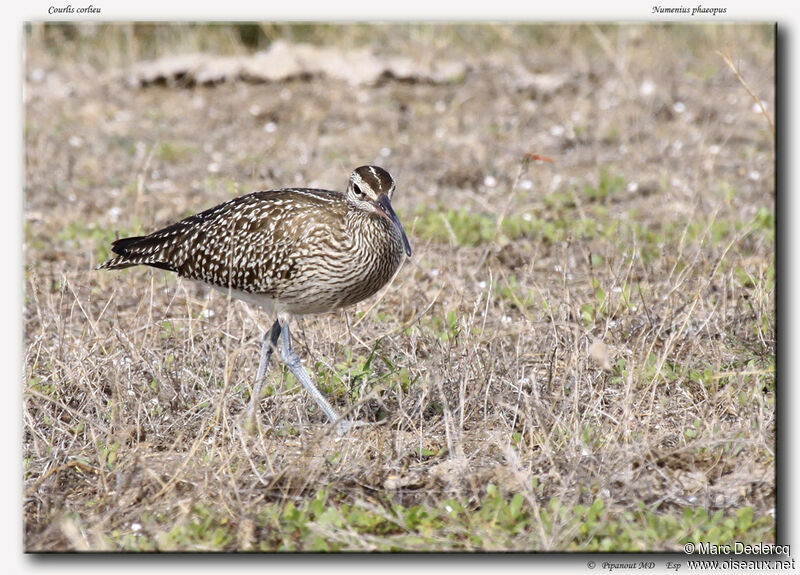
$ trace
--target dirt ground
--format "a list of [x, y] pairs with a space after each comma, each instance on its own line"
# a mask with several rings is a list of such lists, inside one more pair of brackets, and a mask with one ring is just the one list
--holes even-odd
[[[139, 82], [137, 63], [194, 49], [245, 58], [251, 55], [244, 43], [145, 46], [134, 29], [67, 34], [35, 27], [26, 31], [24, 60], [24, 521], [26, 550], [117, 549], [125, 533], [174, 529], [202, 501], [230, 519], [241, 535], [227, 548], [250, 549], [259, 538], [258, 510], [268, 503], [299, 502], [326, 487], [341, 501], [387, 499], [405, 505], [433, 505], [447, 496], [478, 506], [490, 483], [542, 506], [554, 497], [569, 506], [601, 498], [612, 516], [642, 503], [655, 513], [680, 515], [688, 507], [728, 513], [750, 505], [756, 517], [775, 516], [774, 131], [774, 29], [770, 26], [426, 26], [329, 28], [302, 36], [288, 28], [271, 28], [273, 39], [347, 51], [367, 50], [379, 66], [401, 56], [413, 65], [407, 76], [389, 73], [358, 83], [325, 66], [272, 82], [237, 76], [204, 85], [186, 74]], [[147, 232], [249, 191], [301, 185], [343, 190], [354, 166], [380, 164], [398, 181], [393, 203], [415, 251], [386, 291], [344, 312], [300, 319], [294, 330], [297, 349], [337, 409], [376, 424], [339, 439], [295, 380], [271, 364], [256, 433], [247, 435], [237, 427], [255, 375], [261, 338], [273, 319], [218, 292], [157, 269], [96, 272], [114, 238]], [[555, 529], [526, 538], [525, 549], [568, 550], [575, 534]], [[717, 52], [730, 55], [747, 88]], [[527, 161], [526, 154], [546, 155], [552, 162]], [[428, 73], [453, 63], [451, 76]], [[679, 542], [666, 538], [657, 548], [676, 549]]]

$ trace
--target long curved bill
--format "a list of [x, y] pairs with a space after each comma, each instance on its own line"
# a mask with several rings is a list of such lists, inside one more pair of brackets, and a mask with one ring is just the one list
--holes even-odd
[[411, 257], [412, 251], [407, 236], [401, 223], [398, 217], [392, 208], [389, 197], [385, 194], [381, 194], [376, 201], [388, 219], [390, 219], [397, 227], [401, 234], [407, 256]]

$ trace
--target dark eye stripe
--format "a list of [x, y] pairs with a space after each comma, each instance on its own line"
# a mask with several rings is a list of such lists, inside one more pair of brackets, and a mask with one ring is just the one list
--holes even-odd
[[359, 186], [357, 184], [353, 184], [354, 190], [357, 194], [362, 195], [363, 195], [363, 193]]

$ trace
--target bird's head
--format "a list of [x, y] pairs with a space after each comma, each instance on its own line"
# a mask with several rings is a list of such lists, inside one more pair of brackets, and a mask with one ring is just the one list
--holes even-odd
[[391, 205], [391, 200], [396, 186], [393, 177], [385, 170], [377, 166], [362, 166], [355, 169], [351, 174], [347, 191], [347, 201], [362, 210], [374, 213], [385, 218], [394, 224], [400, 233], [406, 254], [411, 257], [411, 248], [407, 236], [401, 223]]

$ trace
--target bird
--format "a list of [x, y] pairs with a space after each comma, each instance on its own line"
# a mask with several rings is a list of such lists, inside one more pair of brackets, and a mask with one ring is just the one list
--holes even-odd
[[286, 188], [255, 192], [234, 198], [147, 235], [118, 239], [111, 244], [112, 256], [99, 266], [97, 270], [113, 270], [143, 265], [175, 272], [182, 277], [203, 282], [233, 297], [265, 309], [276, 320], [264, 335], [255, 383], [243, 420], [253, 417], [259, 400], [264, 377], [273, 350], [278, 350], [284, 363], [341, 433], [360, 423], [342, 419], [302, 366], [301, 359], [292, 348], [290, 321], [297, 316], [323, 313], [350, 306], [372, 296], [388, 283], [412, 251], [406, 232], [391, 204], [396, 185], [392, 176], [382, 167], [367, 165], [358, 167], [351, 173], [345, 193], [330, 190], [306, 188]]

